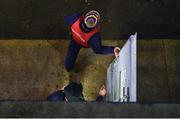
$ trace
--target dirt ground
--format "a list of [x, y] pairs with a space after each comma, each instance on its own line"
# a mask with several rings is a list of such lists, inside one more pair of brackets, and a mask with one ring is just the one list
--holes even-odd
[[[68, 45], [68, 41], [62, 40], [1, 40], [0, 43], [0, 81], [1, 79], [0, 88], [0, 99], [30, 100], [43, 100], [53, 91], [61, 89], [63, 86], [68, 84], [69, 80], [69, 74], [64, 68], [64, 62], [67, 50]], [[82, 48], [80, 52], [75, 65], [75, 71], [74, 75], [72, 75], [71, 79], [76, 79], [80, 80], [83, 85], [84, 89], [84, 95], [86, 100], [94, 100], [98, 94], [98, 91], [101, 85], [105, 84], [106, 76], [106, 70], [109, 64], [112, 60], [114, 56], [110, 54], [111, 55], [97, 55], [90, 49], [86, 49]], [[109, 45], [117, 45], [118, 43], [116, 40]], [[104, 44], [108, 44], [108, 41], [105, 41]]]
[[[65, 85], [67, 85], [70, 79], [69, 74], [64, 68], [64, 61], [68, 46], [68, 40], [19, 40], [13, 39], [11, 40], [0, 40], [0, 100], [45, 100], [48, 95], [56, 90], [60, 89]], [[179, 85], [180, 83], [180, 52], [179, 54], [180, 46], [180, 40], [167, 40], [154, 39], [152, 40], [138, 40], [137, 63], [137, 88], [138, 100], [139, 102], [168, 101], [180, 101]], [[98, 91], [101, 85], [105, 84], [106, 78], [106, 72], [108, 65], [112, 62], [114, 57], [112, 54], [108, 55], [98, 55], [94, 53], [91, 49], [86, 49], [82, 48], [80, 52], [75, 65], [75, 72], [71, 79], [76, 79], [80, 80], [83, 85], [84, 89], [83, 93], [86, 100], [91, 101], [95, 100], [98, 94]], [[102, 45], [117, 45], [121, 47], [124, 44], [125, 40], [104, 40]]]

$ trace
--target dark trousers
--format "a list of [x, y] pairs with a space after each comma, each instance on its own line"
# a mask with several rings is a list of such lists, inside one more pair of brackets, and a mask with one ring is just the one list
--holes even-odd
[[71, 38], [69, 45], [68, 50], [65, 61], [64, 65], [67, 71], [70, 72], [73, 68], [76, 60], [79, 52], [82, 46], [77, 43], [72, 39]]

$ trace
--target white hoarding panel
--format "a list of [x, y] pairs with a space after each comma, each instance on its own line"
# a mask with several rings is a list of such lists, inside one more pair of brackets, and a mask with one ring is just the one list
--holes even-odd
[[137, 43], [137, 34], [133, 34], [135, 35], [131, 35], [121, 50], [120, 53], [119, 57], [118, 57], [110, 64], [108, 69], [107, 72], [107, 80], [106, 84], [107, 88], [107, 95], [106, 99], [107, 101], [118, 102], [136, 102], [136, 61]]

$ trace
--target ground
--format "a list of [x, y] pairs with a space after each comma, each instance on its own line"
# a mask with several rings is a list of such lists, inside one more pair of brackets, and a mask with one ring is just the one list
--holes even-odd
[[[56, 90], [61, 89], [64, 85], [68, 84], [69, 79], [69, 75], [64, 68], [64, 63], [66, 52], [67, 52], [68, 42], [67, 40], [22, 40], [13, 39], [9, 40], [0, 40], [0, 81], [1, 79], [0, 88], [0, 100], [46, 100], [46, 97], [51, 93]], [[143, 102], [166, 101], [180, 101], [179, 86], [180, 83], [179, 78], [180, 56], [178, 51], [179, 51], [180, 42], [177, 40], [163, 39], [165, 40], [156, 39], [151, 40], [138, 40], [137, 72], [138, 101]], [[84, 87], [84, 91], [83, 92], [86, 100], [91, 101], [95, 100], [96, 96], [98, 95], [98, 91], [101, 85], [105, 84], [106, 78], [106, 71], [108, 66], [112, 61], [114, 57], [112, 54], [108, 55], [98, 55], [94, 53], [91, 49], [81, 49], [81, 50], [75, 65], [75, 69], [76, 71], [72, 78], [76, 79], [77, 78], [81, 81]], [[103, 41], [103, 45], [112, 45], [123, 46], [125, 40], [112, 40], [108, 39]]]

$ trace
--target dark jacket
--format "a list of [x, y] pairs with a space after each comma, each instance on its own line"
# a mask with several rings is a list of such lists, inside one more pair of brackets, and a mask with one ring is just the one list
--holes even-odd
[[[83, 93], [82, 95], [83, 89], [83, 88], [81, 84], [73, 83], [71, 83], [67, 85], [64, 89], [65, 90], [59, 90], [54, 92], [47, 97], [47, 100], [50, 101], [66, 101], [66, 98], [68, 102], [76, 102], [85, 101], [84, 98]], [[98, 101], [103, 101], [103, 97], [101, 96], [97, 96], [99, 97], [95, 100]]]

